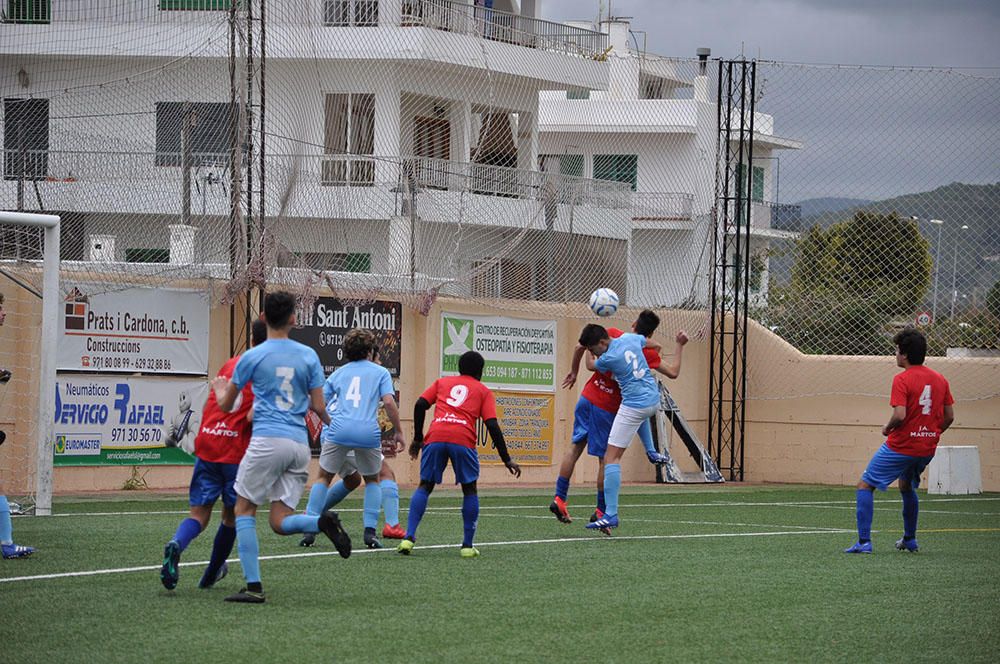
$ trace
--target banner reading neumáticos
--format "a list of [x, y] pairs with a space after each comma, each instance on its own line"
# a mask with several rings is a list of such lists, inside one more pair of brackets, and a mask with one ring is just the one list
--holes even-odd
[[[512, 458], [520, 465], [551, 465], [553, 446], [554, 396], [550, 394], [496, 390], [495, 395], [498, 413], [506, 444]], [[481, 463], [489, 465], [503, 465], [480, 420], [478, 427], [478, 450]]]
[[208, 392], [206, 380], [176, 379], [161, 377], [111, 377], [95, 375], [62, 375], [57, 378], [55, 400], [54, 465], [118, 465], [193, 464], [194, 439], [200, 428], [202, 411]]
[[114, 292], [89, 294], [87, 285], [77, 285], [65, 299], [60, 317], [60, 339], [57, 352], [57, 369], [96, 372], [132, 372], [206, 375], [208, 366], [209, 307], [207, 298], [201, 292], [137, 288]]
[[521, 390], [555, 392], [556, 338], [556, 322], [552, 320], [538, 320], [451, 313], [442, 313], [441, 376], [458, 374], [458, 358], [466, 351], [474, 350], [482, 354], [486, 362], [482, 380], [488, 387]]

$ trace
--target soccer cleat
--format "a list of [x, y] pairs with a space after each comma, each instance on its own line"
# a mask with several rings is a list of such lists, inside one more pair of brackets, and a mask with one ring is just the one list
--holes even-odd
[[403, 539], [397, 547], [397, 552], [403, 555], [409, 555], [412, 553], [414, 546], [414, 541], [407, 539]]
[[568, 508], [564, 500], [556, 495], [550, 505], [549, 509], [561, 523], [571, 523], [572, 520], [568, 512]]
[[863, 543], [857, 542], [850, 547], [844, 550], [844, 553], [853, 554], [871, 554], [873, 551], [871, 541]]
[[331, 541], [342, 558], [348, 558], [351, 554], [351, 541], [349, 536], [344, 529], [336, 513], [330, 509], [322, 513], [318, 520], [318, 527]]
[[224, 601], [242, 603], [265, 603], [265, 596], [263, 592], [251, 591], [244, 587], [237, 593], [226, 597]]
[[460, 557], [465, 558], [471, 558], [478, 557], [481, 555], [479, 550], [474, 547], [463, 547], [460, 551]]
[[365, 528], [364, 535], [363, 537], [365, 546], [370, 549], [379, 549], [383, 548], [382, 543], [378, 540], [376, 532], [374, 528]]
[[906, 551], [914, 553], [918, 552], [919, 550], [918, 544], [916, 539], [912, 539], [908, 541], [902, 538], [895, 543], [895, 549], [902, 551]]
[[228, 564], [224, 562], [210, 579], [209, 576], [210, 569], [206, 569], [201, 580], [199, 582], [199, 588], [203, 589], [207, 589], [212, 587], [224, 578], [228, 573]]
[[31, 555], [35, 552], [35, 548], [28, 546], [23, 546], [12, 543], [0, 545], [0, 549], [2, 549], [2, 555], [3, 559], [11, 559], [27, 557]]
[[166, 546], [164, 552], [164, 558], [160, 573], [161, 582], [166, 589], [171, 590], [175, 588], [179, 579], [179, 568], [178, 566], [181, 552], [178, 543], [172, 540]]
[[604, 512], [599, 509], [595, 509], [589, 520], [592, 523], [604, 517]]
[[666, 464], [670, 462], [670, 458], [656, 451], [647, 451], [647, 457], [650, 463], [655, 464]]
[[390, 539], [404, 539], [406, 535], [405, 531], [399, 524], [392, 526], [385, 524], [382, 533], [383, 538]]
[[312, 547], [315, 543], [315, 534], [311, 533], [305, 533], [299, 542], [299, 546], [304, 547]]
[[606, 516], [606, 515], [590, 523], [586, 524], [586, 529], [597, 529], [606, 534], [610, 535], [610, 529], [617, 528], [619, 525], [619, 520], [617, 515], [611, 516]]

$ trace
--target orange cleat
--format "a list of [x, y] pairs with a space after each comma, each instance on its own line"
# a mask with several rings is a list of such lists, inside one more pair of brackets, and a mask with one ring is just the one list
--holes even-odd
[[383, 538], [390, 539], [404, 539], [406, 535], [405, 530], [401, 528], [399, 524], [392, 526], [385, 524], [382, 533]]
[[572, 520], [568, 512], [568, 509], [564, 499], [557, 496], [555, 496], [549, 508], [550, 510], [561, 523], [571, 523]]

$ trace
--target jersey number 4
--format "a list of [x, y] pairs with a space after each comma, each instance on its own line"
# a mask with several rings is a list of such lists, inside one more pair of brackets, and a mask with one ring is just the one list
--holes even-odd
[[930, 414], [932, 406], [931, 387], [929, 384], [925, 385], [917, 402], [922, 406], [922, 414], [926, 415]]

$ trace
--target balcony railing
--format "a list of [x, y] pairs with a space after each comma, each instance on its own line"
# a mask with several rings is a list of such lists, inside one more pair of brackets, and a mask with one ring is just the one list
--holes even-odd
[[465, 4], [451, 0], [402, 0], [401, 25], [406, 26], [417, 26], [481, 37], [488, 40], [507, 43], [525, 47], [589, 57], [602, 53], [607, 48], [607, 35], [602, 33], [535, 18], [484, 7]]
[[751, 215], [751, 226], [759, 228], [772, 228], [778, 230], [796, 232], [801, 231], [801, 207], [798, 205], [778, 203], [770, 201], [751, 201], [750, 211]]
[[643, 192], [633, 194], [633, 221], [691, 221], [693, 205], [693, 195], [688, 193], [670, 192]]

